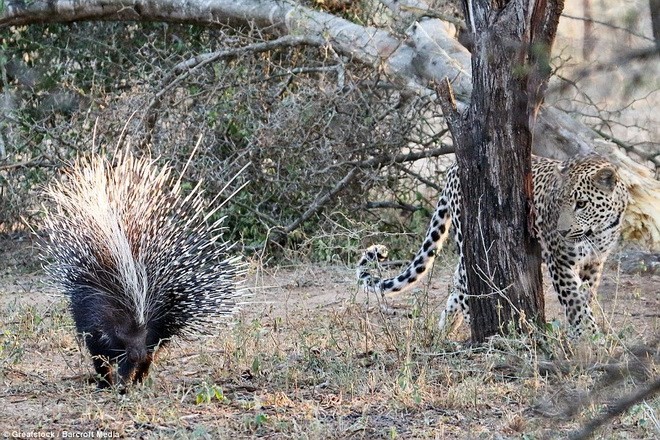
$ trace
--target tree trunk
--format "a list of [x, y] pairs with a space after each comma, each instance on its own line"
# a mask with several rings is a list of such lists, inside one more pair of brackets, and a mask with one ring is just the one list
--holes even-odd
[[465, 1], [465, 14], [473, 39], [472, 67], [473, 89], [469, 109], [460, 115], [446, 103], [447, 93], [440, 91], [442, 105], [454, 139], [462, 191], [462, 216], [463, 248], [469, 293], [472, 339], [478, 343], [495, 334], [505, 332], [507, 323], [512, 323], [520, 330], [525, 322], [545, 323], [541, 269], [540, 247], [533, 234], [533, 186], [531, 166], [532, 128], [549, 74], [547, 60], [563, 4], [537, 6], [532, 11], [526, 0], [513, 0], [497, 6], [489, 1]]
[[660, 47], [660, 0], [649, 0], [649, 5], [651, 16], [653, 37], [655, 41], [656, 47]]

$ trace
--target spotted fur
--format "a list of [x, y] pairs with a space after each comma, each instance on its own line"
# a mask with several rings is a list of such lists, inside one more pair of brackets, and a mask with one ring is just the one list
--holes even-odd
[[[535, 156], [532, 161], [536, 214], [535, 226], [542, 246], [542, 257], [548, 268], [552, 282], [573, 332], [578, 336], [585, 332], [594, 333], [597, 329], [590, 304], [594, 298], [601, 278], [604, 262], [620, 236], [621, 223], [628, 201], [628, 193], [614, 166], [599, 156], [592, 154], [561, 162]], [[461, 190], [457, 167], [453, 166], [448, 172], [446, 186], [441, 194], [422, 245], [409, 265], [396, 277], [383, 279], [373, 276], [368, 269], [368, 264], [387, 258], [387, 248], [381, 245], [372, 246], [364, 252], [357, 268], [358, 280], [368, 288], [385, 294], [410, 288], [424, 276], [433, 263], [436, 253], [442, 246], [452, 225], [459, 253], [459, 261], [454, 274], [454, 286], [440, 320], [440, 327], [444, 329], [457, 322], [458, 312], [469, 322], [468, 289], [463, 252], [463, 238], [461, 230]]]

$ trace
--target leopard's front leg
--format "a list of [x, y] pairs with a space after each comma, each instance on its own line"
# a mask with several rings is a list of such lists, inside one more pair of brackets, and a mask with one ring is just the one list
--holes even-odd
[[[598, 284], [599, 276], [594, 279], [590, 278], [588, 282], [581, 277], [580, 271], [570, 256], [561, 255], [559, 259], [549, 256], [547, 263], [553, 286], [558, 295], [559, 301], [563, 307], [571, 330], [571, 335], [577, 338], [585, 334], [594, 334], [599, 330], [594, 318], [590, 303], [593, 298], [594, 288]], [[591, 269], [586, 269], [589, 274]]]
[[584, 286], [588, 288], [590, 296], [589, 301], [590, 303], [595, 299], [597, 290], [600, 283], [603, 268], [605, 260], [600, 261], [593, 261], [588, 263], [584, 263], [580, 268], [579, 272], [579, 276]]

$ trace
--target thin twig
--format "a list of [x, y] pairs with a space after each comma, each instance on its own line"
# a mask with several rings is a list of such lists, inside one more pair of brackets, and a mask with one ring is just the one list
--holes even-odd
[[394, 164], [395, 167], [405, 173], [413, 177], [429, 187], [432, 188], [438, 192], [442, 191], [442, 187], [436, 183], [424, 177], [420, 174], [413, 171], [405, 167], [400, 164]]
[[[578, 70], [575, 74], [571, 75], [575, 78], [572, 83], [577, 83], [590, 76], [598, 73], [611, 71], [624, 68], [626, 64], [636, 61], [640, 61], [649, 60], [660, 56], [660, 46], [652, 46], [646, 48], [628, 51], [624, 54], [605, 61], [594, 64]], [[552, 91], [559, 87], [555, 86], [549, 90]]]
[[597, 24], [611, 28], [616, 30], [620, 30], [642, 39], [652, 42], [654, 41], [653, 39], [645, 36], [641, 34], [635, 32], [629, 29], [625, 28], [609, 23], [591, 18], [575, 16], [573, 16], [562, 12], [561, 16], [569, 19], [585, 21], [591, 22]]
[[296, 229], [305, 221], [310, 218], [313, 214], [317, 212], [330, 200], [338, 193], [342, 190], [356, 178], [358, 174], [359, 168], [352, 168], [343, 179], [336, 183], [334, 187], [323, 196], [316, 199], [308, 209], [296, 220], [283, 228], [282, 232], [288, 234]]
[[277, 39], [248, 45], [242, 47], [201, 54], [177, 64], [161, 82], [161, 86], [159, 90], [148, 104], [144, 114], [143, 120], [146, 130], [146, 138], [145, 143], [149, 142], [154, 125], [155, 127], [157, 110], [164, 96], [178, 84], [196, 71], [209, 64], [219, 60], [235, 57], [243, 54], [264, 52], [281, 48], [303, 45], [323, 45], [323, 40], [306, 36], [296, 36], [288, 35]]
[[21, 162], [8, 163], [4, 164], [0, 164], [0, 170], [8, 170], [20, 168], [42, 167], [53, 168], [57, 166], [53, 162], [46, 159], [44, 155], [40, 155], [33, 159]]
[[638, 148], [608, 134], [600, 130], [593, 128], [593, 130], [605, 139], [615, 144], [627, 152], [631, 152], [638, 155], [642, 158], [651, 162], [655, 165], [656, 168], [660, 167], [660, 161], [659, 154], [654, 154], [642, 151]]
[[373, 167], [388, 164], [397, 164], [419, 160], [424, 158], [435, 157], [451, 153], [454, 153], [454, 147], [446, 144], [441, 144], [440, 147], [430, 150], [426, 150], [404, 154], [400, 154], [393, 157], [390, 155], [377, 156], [363, 161], [349, 162], [346, 164], [364, 168]]
[[594, 432], [597, 429], [618, 415], [624, 412], [634, 405], [651, 397], [660, 392], [660, 378], [656, 378], [655, 380], [651, 381], [649, 385], [641, 388], [633, 394], [620, 399], [603, 413], [589, 422], [579, 431], [571, 435], [569, 439], [576, 440], [581, 440], [589, 438]]
[[374, 202], [367, 202], [364, 206], [365, 209], [392, 208], [411, 212], [415, 212], [423, 209], [423, 207], [418, 205], [413, 205], [404, 203], [387, 201], [376, 201]]

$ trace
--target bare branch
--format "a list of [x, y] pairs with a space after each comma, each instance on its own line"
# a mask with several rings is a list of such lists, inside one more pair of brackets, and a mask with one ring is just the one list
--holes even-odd
[[647, 152], [640, 149], [608, 134], [600, 130], [596, 129], [594, 130], [605, 139], [612, 142], [621, 148], [627, 151], [627, 152], [631, 152], [637, 155], [643, 159], [651, 162], [655, 165], [656, 169], [660, 168], [660, 155]]
[[590, 22], [613, 29], [622, 31], [630, 34], [641, 39], [648, 41], [654, 41], [654, 40], [636, 32], [632, 30], [625, 28], [609, 23], [594, 19], [590, 17], [584, 17], [574, 16], [563, 12], [561, 16], [570, 19], [583, 21]]
[[[332, 189], [322, 196], [318, 197], [300, 217], [286, 226], [275, 226], [279, 223], [273, 218], [257, 211], [254, 208], [249, 210], [270, 223], [277, 233], [285, 235], [289, 234], [297, 229], [314, 214], [319, 211], [330, 201], [356, 178], [360, 169], [379, 168], [391, 164], [399, 164], [409, 162], [413, 162], [420, 159], [436, 157], [453, 152], [453, 146], [443, 145], [438, 148], [394, 156], [386, 155], [374, 157], [363, 161], [346, 161], [336, 166], [352, 166], [353, 168], [338, 182], [334, 185]], [[377, 205], [366, 204], [368, 208], [381, 208], [388, 207], [402, 209], [410, 211], [415, 211], [422, 208], [409, 205], [390, 202], [381, 202]], [[426, 184], [439, 190], [439, 187], [433, 183], [412, 172], [405, 170], [407, 172], [421, 180]]]
[[453, 146], [443, 144], [439, 147], [431, 150], [426, 150], [404, 154], [401, 154], [393, 157], [389, 155], [377, 156], [364, 161], [354, 162], [347, 162], [347, 164], [362, 168], [379, 167], [386, 164], [410, 162], [425, 158], [436, 157], [454, 152]]
[[398, 169], [407, 174], [413, 177], [427, 186], [434, 189], [439, 193], [442, 191], [442, 187], [438, 183], [434, 182], [411, 170], [399, 164], [393, 165]]
[[421, 206], [408, 204], [404, 203], [387, 201], [377, 201], [373, 202], [369, 202], [364, 205], [364, 209], [376, 209], [380, 208], [397, 209], [410, 212], [415, 212], [423, 209]]
[[[574, 75], [575, 79], [571, 81], [574, 84], [592, 75], [599, 73], [606, 72], [621, 68], [624, 65], [633, 62], [646, 60], [660, 56], [660, 46], [652, 46], [642, 49], [632, 50], [606, 61], [595, 63], [578, 70]], [[566, 81], [570, 81], [567, 79], [562, 77]]]
[[9, 170], [21, 168], [51, 167], [55, 167], [54, 163], [46, 159], [43, 155], [41, 155], [26, 161], [20, 162], [0, 164], [0, 170]]
[[458, 112], [453, 90], [448, 78], [446, 78], [442, 81], [435, 84], [435, 90], [438, 101], [452, 133], [459, 133], [461, 121], [460, 113]]
[[583, 440], [588, 438], [601, 426], [602, 426], [618, 415], [624, 412], [634, 405], [644, 400], [649, 399], [660, 392], [660, 378], [656, 378], [647, 385], [642, 387], [635, 393], [621, 399], [599, 416], [593, 419], [579, 431], [570, 436], [571, 440]]
[[336, 183], [332, 189], [322, 196], [316, 199], [308, 209], [297, 219], [282, 229], [283, 233], [288, 234], [295, 230], [315, 213], [321, 210], [326, 203], [347, 186], [358, 176], [359, 168], [352, 168], [343, 179]]

